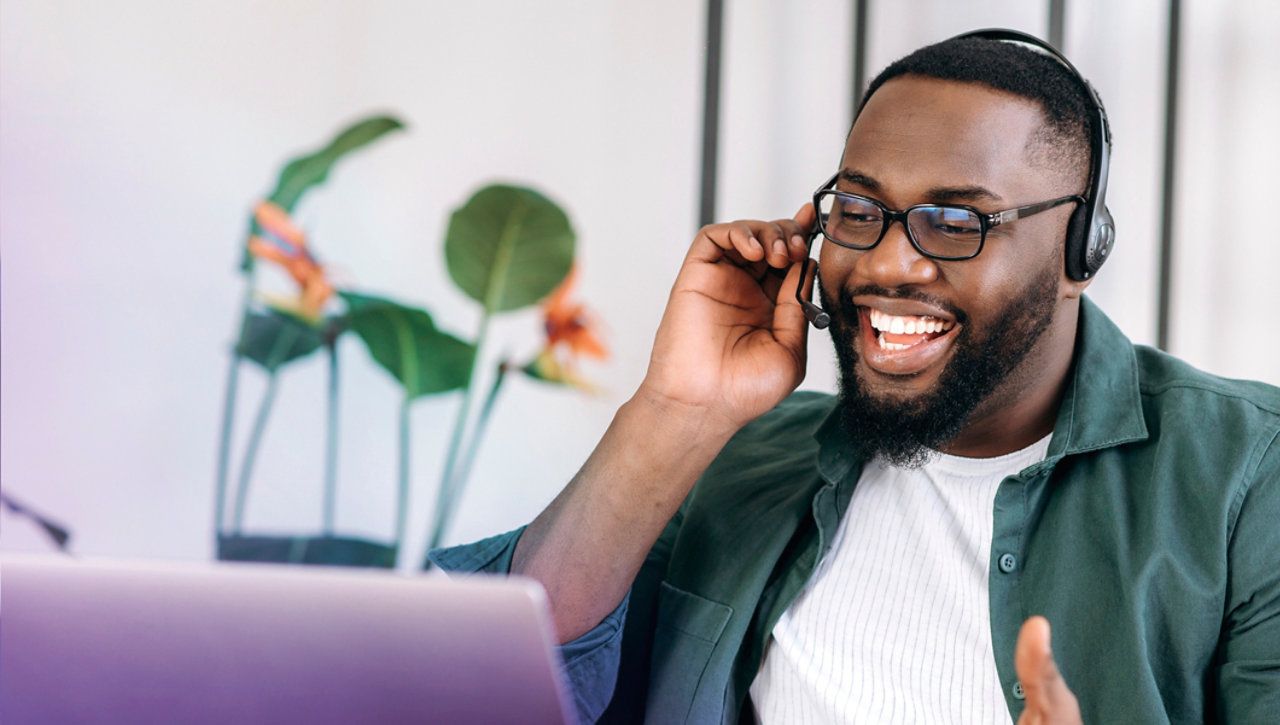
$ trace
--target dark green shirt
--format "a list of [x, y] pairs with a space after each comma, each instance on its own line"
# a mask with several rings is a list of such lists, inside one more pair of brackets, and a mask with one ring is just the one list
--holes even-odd
[[[1014, 668], [1014, 648], [1020, 624], [1033, 613], [1046, 616], [1053, 626], [1055, 659], [1090, 723], [1202, 722], [1280, 723], [1280, 389], [1210, 376], [1158, 351], [1134, 345], [1088, 300], [1083, 301], [1074, 365], [1045, 460], [1003, 480], [995, 498], [989, 586], [992, 643], [1012, 720], [1023, 710]], [[651, 551], [626, 601], [597, 628], [563, 650], [582, 715], [593, 720], [609, 702], [604, 721], [735, 722], [741, 715], [773, 625], [798, 595], [831, 543], [860, 474], [864, 459], [830, 414], [836, 401], [829, 396], [801, 392], [739, 432], [702, 477]], [[518, 532], [436, 554], [448, 569], [507, 571]]]

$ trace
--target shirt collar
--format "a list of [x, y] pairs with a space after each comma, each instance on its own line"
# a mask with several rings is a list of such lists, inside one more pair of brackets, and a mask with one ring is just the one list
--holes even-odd
[[1082, 297], [1077, 335], [1075, 358], [1069, 383], [1063, 397], [1048, 454], [1050, 458], [1096, 450], [1148, 438], [1148, 432], [1142, 412], [1137, 360], [1133, 345], [1112, 321], [1087, 297]]
[[[1056, 421], [1047, 457], [1053, 459], [1144, 439], [1149, 436], [1142, 413], [1136, 354], [1130, 341], [1100, 309], [1085, 296], [1081, 300], [1074, 362]], [[829, 482], [839, 481], [863, 457], [856, 449], [852, 450], [843, 433], [837, 404], [814, 435], [820, 446], [819, 470]]]

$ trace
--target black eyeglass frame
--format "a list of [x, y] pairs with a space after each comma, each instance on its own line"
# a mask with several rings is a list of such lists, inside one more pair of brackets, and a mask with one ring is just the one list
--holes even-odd
[[[835, 190], [834, 186], [840, 177], [838, 172], [814, 192], [813, 201], [815, 212], [818, 216], [809, 243], [811, 250], [812, 242], [819, 232], [827, 240], [841, 247], [862, 251], [873, 249], [881, 242], [894, 222], [901, 222], [908, 238], [914, 249], [924, 257], [944, 261], [961, 261], [974, 258], [983, 250], [987, 233], [991, 228], [1040, 213], [1070, 202], [1085, 203], [1085, 199], [1080, 195], [1076, 194], [991, 213], [986, 213], [968, 205], [950, 204], [915, 204], [903, 210], [891, 210], [878, 200], [854, 193]], [[908, 215], [913, 211], [922, 208], [958, 209], [972, 214], [979, 220], [980, 234], [978, 244], [972, 254], [961, 256], [940, 255], [927, 251], [919, 242], [907, 221]], [[859, 246], [838, 240], [826, 233], [826, 220], [820, 212], [822, 198], [827, 196], [838, 198], [851, 198], [870, 203], [882, 212], [882, 229], [875, 241], [868, 245]]]
[[[1078, 194], [989, 214], [965, 205], [948, 205], [928, 204], [914, 205], [902, 211], [890, 210], [877, 200], [847, 192], [840, 192], [833, 189], [839, 178], [839, 171], [814, 192], [813, 201], [816, 218], [806, 244], [806, 254], [794, 297], [812, 324], [819, 329], [825, 329], [830, 323], [830, 314], [801, 295], [811, 259], [813, 241], [820, 235], [840, 247], [863, 251], [872, 249], [880, 243], [893, 221], [900, 221], [909, 240], [916, 251], [927, 258], [943, 261], [960, 261], [975, 258], [985, 246], [986, 231], [992, 227], [1036, 214], [1072, 201], [1087, 205], [1086, 199]], [[978, 248], [972, 255], [961, 257], [946, 257], [932, 254], [921, 248], [907, 224], [907, 215], [912, 209], [929, 206], [959, 208], [975, 213], [980, 220], [981, 230]], [[870, 201], [884, 212], [883, 228], [876, 241], [870, 245], [861, 247], [840, 242], [825, 233], [825, 221], [819, 212], [821, 198], [823, 194], [841, 195]]]

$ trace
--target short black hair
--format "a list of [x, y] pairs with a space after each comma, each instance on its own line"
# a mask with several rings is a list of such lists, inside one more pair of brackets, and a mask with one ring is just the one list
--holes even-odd
[[859, 115], [875, 91], [888, 81], [904, 75], [915, 75], [938, 79], [979, 84], [1035, 102], [1041, 108], [1045, 118], [1044, 134], [1037, 134], [1036, 140], [1046, 144], [1054, 162], [1065, 165], [1082, 178], [1089, 167], [1091, 139], [1098, 121], [1090, 90], [1079, 77], [1055, 58], [1017, 42], [971, 37], [954, 38], [921, 48], [889, 65], [870, 82], [858, 108]]

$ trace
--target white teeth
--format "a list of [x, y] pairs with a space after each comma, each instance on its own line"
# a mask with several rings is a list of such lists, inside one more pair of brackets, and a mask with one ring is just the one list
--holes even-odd
[[911, 346], [910, 345], [889, 342], [885, 340], [883, 336], [878, 336], [877, 341], [879, 346], [882, 350], [895, 351], [904, 350]]
[[954, 324], [929, 316], [894, 316], [875, 309], [869, 309], [869, 315], [870, 323], [875, 330], [897, 334], [921, 334], [942, 332], [950, 329]]

